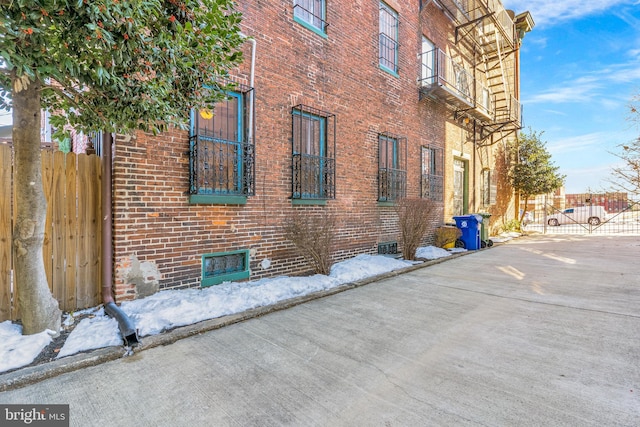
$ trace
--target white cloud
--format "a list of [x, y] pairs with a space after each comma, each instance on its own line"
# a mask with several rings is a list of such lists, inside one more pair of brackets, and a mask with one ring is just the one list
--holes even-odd
[[601, 132], [596, 132], [594, 133], [580, 135], [554, 140], [548, 144], [548, 149], [551, 154], [558, 154], [568, 152], [580, 151], [593, 146], [599, 146], [603, 145], [603, 141], [607, 140], [609, 136], [605, 133]]
[[[623, 10], [618, 10], [614, 12], [614, 14], [627, 23], [630, 27], [635, 28], [640, 28], [640, 19], [636, 18], [632, 13], [625, 9], [621, 9]], [[640, 1], [636, 1], [636, 5], [640, 5]]]
[[634, 59], [627, 63], [612, 64], [604, 68], [587, 71], [583, 76], [561, 82], [554, 86], [542, 89], [536, 94], [522, 101], [526, 104], [549, 103], [555, 104], [597, 102], [607, 109], [612, 109], [620, 105], [628, 100], [629, 93], [615, 93], [628, 90], [617, 85], [637, 84], [640, 80], [640, 61]]
[[594, 94], [601, 86], [597, 79], [586, 77], [582, 77], [568, 82], [564, 82], [559, 86], [553, 87], [534, 95], [530, 98], [524, 100], [523, 104], [548, 103], [580, 103], [590, 101]]
[[[549, 152], [553, 155], [559, 155], [565, 153], [576, 153], [580, 159], [586, 156], [593, 155], [609, 157], [608, 151], [616, 151], [616, 146], [629, 140], [630, 136], [629, 132], [623, 130], [616, 132], [607, 131], [605, 132], [595, 132], [584, 134], [549, 140], [547, 146]], [[571, 159], [576, 161], [576, 158]], [[585, 152], [584, 150], [590, 150]]]
[[503, 0], [503, 4], [505, 8], [514, 10], [516, 14], [528, 10], [532, 15], [536, 25], [555, 25], [561, 22], [599, 13], [612, 8], [619, 7], [626, 5], [636, 5], [640, 3], [636, 0], [532, 0]]
[[544, 112], [550, 114], [562, 116], [568, 116], [567, 112], [563, 111], [553, 110], [549, 109], [545, 109]]

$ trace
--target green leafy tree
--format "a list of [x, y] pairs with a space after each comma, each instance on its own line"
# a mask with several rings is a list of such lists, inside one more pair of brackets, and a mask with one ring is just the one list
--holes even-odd
[[[628, 143], [617, 145], [620, 151], [616, 153], [611, 153], [621, 160], [621, 164], [613, 167], [610, 181], [612, 185], [612, 190], [624, 192], [637, 195], [640, 194], [640, 137]], [[637, 103], [640, 102], [640, 97], [636, 97], [630, 107], [631, 115], [630, 120], [636, 123], [640, 127], [640, 110]]]
[[13, 232], [15, 278], [19, 291], [19, 305], [26, 335], [47, 329], [59, 330], [60, 310], [48, 287], [42, 256], [46, 203], [42, 185], [40, 151], [41, 108], [51, 111], [57, 139], [62, 139], [70, 127], [82, 132], [98, 131], [128, 133], [138, 130], [160, 132], [171, 126], [185, 126], [189, 108], [202, 108], [221, 98], [228, 87], [224, 82], [229, 70], [243, 59], [239, 47], [243, 41], [239, 26], [241, 17], [229, 0], [0, 0], [0, 106], [4, 110], [12, 109], [15, 168], [16, 219]]
[[520, 133], [516, 141], [510, 147], [510, 153], [513, 160], [508, 174], [511, 185], [521, 200], [525, 199], [525, 206], [519, 219], [521, 223], [528, 206], [528, 201], [531, 196], [550, 193], [563, 185], [565, 176], [558, 173], [559, 168], [552, 163], [550, 154], [546, 149], [546, 143], [541, 140], [542, 133], [530, 130], [529, 133]]

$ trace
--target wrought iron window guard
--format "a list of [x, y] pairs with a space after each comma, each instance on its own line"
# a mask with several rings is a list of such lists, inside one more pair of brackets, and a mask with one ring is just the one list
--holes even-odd
[[[292, 199], [336, 199], [336, 162], [335, 158], [336, 146], [336, 116], [331, 113], [301, 104], [292, 108]], [[312, 131], [311, 123], [317, 127], [317, 132]]]
[[406, 196], [406, 188], [407, 174], [406, 170], [407, 160], [407, 138], [387, 132], [378, 134], [379, 158], [378, 183], [378, 201], [385, 202], [391, 202]]
[[255, 120], [249, 117], [255, 110], [253, 106], [253, 87], [224, 80], [224, 84], [232, 83], [239, 102], [241, 103], [239, 117], [228, 117], [220, 119], [237, 123], [238, 128], [237, 132], [226, 135], [216, 135], [216, 132], [199, 125], [201, 119], [199, 114], [194, 113], [192, 121], [192, 134], [190, 138], [190, 179], [189, 194], [193, 195], [218, 196], [251, 196], [255, 194], [255, 146], [253, 138], [255, 134]]

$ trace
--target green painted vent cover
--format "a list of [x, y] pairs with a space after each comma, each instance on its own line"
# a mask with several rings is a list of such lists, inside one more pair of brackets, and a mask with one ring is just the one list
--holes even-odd
[[384, 255], [391, 254], [397, 254], [397, 242], [386, 242], [382, 243], [378, 243], [378, 254]]
[[202, 275], [201, 286], [204, 287], [219, 284], [225, 281], [232, 281], [245, 279], [250, 277], [249, 260], [249, 250], [238, 250], [229, 252], [211, 253], [202, 255]]

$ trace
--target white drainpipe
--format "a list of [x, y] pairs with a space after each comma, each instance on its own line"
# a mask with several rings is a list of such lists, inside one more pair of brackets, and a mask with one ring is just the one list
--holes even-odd
[[248, 142], [251, 142], [253, 137], [254, 103], [254, 82], [255, 68], [256, 46], [256, 40], [247, 36], [240, 32], [240, 36], [246, 39], [252, 43], [251, 59], [250, 72], [250, 86], [252, 89], [250, 95], [249, 113], [248, 134]]

